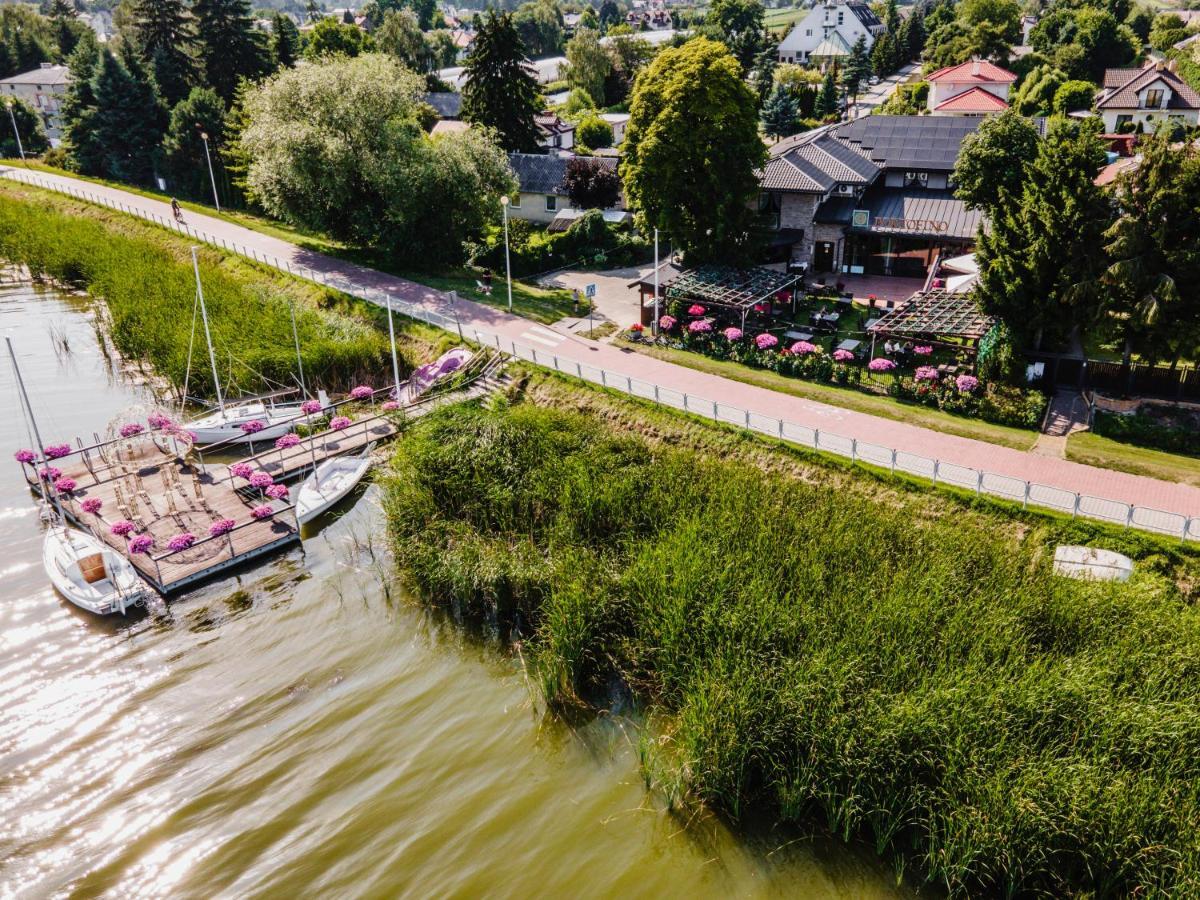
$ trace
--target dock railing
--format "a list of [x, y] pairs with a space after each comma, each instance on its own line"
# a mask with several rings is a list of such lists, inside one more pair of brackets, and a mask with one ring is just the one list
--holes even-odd
[[[862, 441], [689, 394], [606, 369], [565, 359], [494, 333], [466, 328], [475, 342], [520, 359], [651, 402], [895, 472], [900, 472], [974, 493], [1019, 503], [1024, 508], [1035, 507], [1192, 541], [1200, 541], [1200, 514], [1186, 515], [1070, 491]], [[59, 184], [27, 170], [9, 170], [6, 176], [158, 223], [165, 228], [276, 269], [392, 309], [404, 315], [468, 338], [458, 317], [452, 294], [437, 308], [404, 300], [377, 288], [363, 286], [344, 276], [334, 275], [233, 242], [191, 226], [72, 185]]]

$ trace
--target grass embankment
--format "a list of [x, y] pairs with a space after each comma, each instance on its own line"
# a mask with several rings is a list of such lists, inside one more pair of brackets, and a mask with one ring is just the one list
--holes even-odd
[[[192, 335], [195, 288], [188, 241], [133, 217], [59, 195], [7, 182], [0, 182], [0, 255], [105, 300], [110, 316], [114, 343], [126, 358], [145, 361], [178, 388], [183, 385]], [[354, 382], [376, 382], [390, 374], [389, 349], [383, 326], [384, 312], [369, 304], [212, 248], [200, 247], [201, 275], [222, 384], [228, 393], [263, 391], [270, 383], [296, 385], [297, 371], [289, 304], [294, 306], [308, 384], [340, 389]], [[400, 319], [406, 370], [442, 347], [442, 333]], [[188, 393], [211, 397], [212, 386], [201, 327], [197, 321]]]
[[1079, 432], [1068, 437], [1066, 453], [1068, 459], [1086, 464], [1200, 487], [1200, 458], [1175, 454], [1163, 451], [1140, 447], [1088, 432]]
[[[224, 209], [218, 214], [213, 207], [181, 199], [180, 204], [186, 210], [217, 218], [299, 246], [307, 250], [342, 259], [401, 277], [438, 290], [456, 290], [462, 298], [494, 307], [508, 309], [507, 288], [503, 272], [494, 272], [492, 294], [478, 290], [479, 274], [463, 269], [437, 273], [417, 272], [396, 267], [385, 252], [353, 247], [329, 236], [244, 211]], [[553, 289], [513, 280], [513, 313], [545, 324], [575, 314], [571, 292], [563, 289]], [[84, 176], [31, 161], [28, 168], [46, 173], [66, 176], [163, 202], [169, 202], [171, 195], [110, 181]], [[15, 167], [20, 163], [10, 161]]]
[[[436, 602], [520, 617], [533, 632], [526, 646], [543, 691], [555, 705], [605, 699], [618, 683], [648, 703], [659, 728], [642, 743], [647, 780], [681, 802], [701, 800], [736, 816], [752, 808], [770, 810], [779, 820], [869, 839], [906, 868], [957, 893], [1101, 896], [1153, 893], [1193, 897], [1200, 888], [1200, 622], [1194, 606], [1200, 561], [1175, 544], [913, 488], [755, 438], [535, 375], [537, 400], [584, 411], [568, 412], [525, 404], [488, 411], [459, 405], [415, 422], [397, 449], [385, 503], [398, 556], [415, 586]], [[1050, 574], [1051, 550], [1057, 542], [1089, 542], [1124, 550], [1140, 560], [1131, 582], [1118, 586], [1064, 580]]]
[[948, 434], [975, 439], [1019, 450], [1030, 450], [1036, 442], [1037, 433], [1030, 430], [994, 424], [951, 414], [920, 405], [903, 403], [891, 397], [867, 393], [851, 388], [818, 383], [788, 376], [727, 360], [718, 360], [698, 353], [639, 342], [623, 341], [622, 346], [683, 366], [745, 383], [855, 411], [904, 422]]

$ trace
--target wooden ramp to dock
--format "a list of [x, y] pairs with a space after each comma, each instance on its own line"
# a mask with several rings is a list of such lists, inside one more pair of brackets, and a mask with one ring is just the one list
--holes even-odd
[[[161, 593], [168, 594], [300, 539], [293, 508], [276, 503], [273, 518], [257, 521], [250, 516], [251, 507], [227, 481], [219, 481], [185, 458], [186, 445], [168, 435], [158, 434], [111, 441], [75, 450], [72, 454], [50, 463], [77, 484], [74, 492], [59, 498], [65, 515], [126, 556], [150, 584]], [[132, 521], [137, 533], [152, 536], [154, 544], [148, 553], [129, 553], [128, 539], [111, 533], [111, 525], [118, 520]], [[172, 552], [168, 546], [172, 538], [190, 532], [197, 539], [190, 548]], [[232, 531], [216, 537], [209, 535], [213, 523], [227, 518], [236, 522]], [[102, 508], [95, 514], [83, 510], [88, 499], [100, 499]], [[37, 487], [37, 475], [31, 466], [24, 467], [31, 486]]]

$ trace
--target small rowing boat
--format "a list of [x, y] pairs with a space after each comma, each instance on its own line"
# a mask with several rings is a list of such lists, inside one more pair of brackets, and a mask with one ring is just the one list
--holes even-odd
[[301, 524], [311, 521], [327, 511], [352, 492], [369, 470], [371, 463], [369, 448], [362, 456], [348, 457], [337, 457], [320, 463], [299, 489], [295, 505], [296, 516]]

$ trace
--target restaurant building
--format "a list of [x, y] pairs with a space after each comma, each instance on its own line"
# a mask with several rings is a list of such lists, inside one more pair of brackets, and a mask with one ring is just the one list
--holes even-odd
[[969, 117], [893, 116], [872, 115], [850, 122], [808, 132], [775, 144], [761, 175], [760, 207], [775, 227], [774, 247], [779, 257], [808, 264], [810, 273], [924, 277], [938, 256], [955, 256], [971, 251], [983, 216], [953, 196], [951, 173], [963, 140], [978, 127], [982, 119]]

